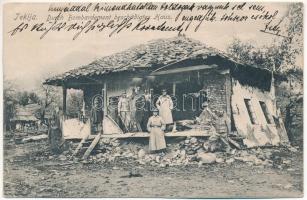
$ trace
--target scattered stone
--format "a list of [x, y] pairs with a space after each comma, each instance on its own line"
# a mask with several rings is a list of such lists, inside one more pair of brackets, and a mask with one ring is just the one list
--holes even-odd
[[159, 166], [162, 168], [165, 168], [166, 166], [166, 164], [165, 163], [161, 163]]
[[134, 168], [132, 169], [131, 169], [129, 173], [129, 177], [142, 177], [142, 176], [138, 171], [138, 170]]
[[144, 161], [140, 160], [138, 160], [138, 163], [141, 165], [145, 165], [146, 163]]
[[62, 161], [68, 160], [67, 159], [67, 157], [65, 155], [61, 155], [57, 158]]
[[186, 156], [186, 151], [185, 150], [181, 150], [180, 152], [180, 156], [181, 158], [185, 158]]
[[192, 156], [191, 158], [190, 156], [190, 161], [193, 162], [198, 160], [197, 156]]
[[207, 140], [205, 143], [204, 141], [203, 148], [204, 150], [208, 152], [210, 149], [210, 144]]
[[294, 147], [291, 146], [289, 149], [291, 152], [297, 152], [298, 150]]
[[286, 170], [292, 172], [296, 170], [292, 168], [291, 168], [289, 168]]
[[234, 158], [230, 158], [225, 161], [227, 164], [230, 164], [234, 162], [235, 161]]
[[160, 156], [156, 156], [155, 159], [155, 160], [158, 164], [160, 161], [161, 156], [160, 158]]
[[140, 149], [138, 152], [138, 158], [141, 159], [145, 157], [146, 153], [144, 149]]
[[222, 158], [216, 158], [216, 163], [224, 163], [224, 159]]
[[194, 144], [197, 143], [197, 138], [193, 137], [190, 139], [190, 143]]
[[197, 156], [199, 160], [206, 164], [214, 163], [216, 160], [216, 155], [213, 153], [199, 153], [201, 154], [197, 154], [199, 155]]
[[237, 152], [236, 149], [232, 149], [229, 153], [233, 155]]
[[195, 151], [191, 149], [192, 150], [188, 150], [187, 153], [186, 151], [187, 155], [193, 155], [197, 152]]
[[291, 160], [283, 160], [283, 164], [291, 165], [289, 164], [291, 164]]

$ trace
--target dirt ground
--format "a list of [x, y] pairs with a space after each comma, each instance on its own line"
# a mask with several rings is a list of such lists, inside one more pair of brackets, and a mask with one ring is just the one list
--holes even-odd
[[[176, 166], [163, 168], [150, 166], [138, 166], [128, 162], [125, 164], [118, 162], [103, 164], [75, 163], [71, 161], [49, 160], [50, 155], [47, 141], [40, 141], [17, 145], [13, 142], [8, 140], [4, 140], [4, 196], [7, 197], [154, 197], [177, 198], [218, 198], [245, 197], [249, 198], [290, 197], [303, 197], [303, 155], [302, 151], [294, 152], [283, 150], [278, 157], [292, 162], [290, 165], [257, 166], [238, 161], [231, 163], [221, 163], [209, 164], [198, 167], [198, 165]], [[132, 169], [137, 171], [141, 177], [128, 177], [129, 173]]]

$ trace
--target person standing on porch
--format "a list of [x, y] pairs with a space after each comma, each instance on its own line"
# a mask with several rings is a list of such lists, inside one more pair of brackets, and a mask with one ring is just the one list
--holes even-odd
[[165, 124], [161, 116], [158, 115], [158, 110], [154, 110], [153, 112], [153, 116], [150, 117], [147, 124], [147, 129], [150, 133], [149, 144], [149, 151], [155, 153], [162, 151], [163, 152], [166, 148], [165, 135], [164, 137]]
[[103, 130], [103, 120], [104, 114], [102, 109], [103, 105], [102, 107], [103, 102], [98, 98], [95, 98], [93, 104], [91, 111], [91, 118], [92, 130], [95, 135]]
[[133, 131], [131, 132], [141, 131], [140, 128], [140, 126], [137, 120], [137, 110], [136, 103], [137, 97], [137, 93], [134, 87], [132, 90], [132, 93], [129, 99], [130, 101], [130, 123], [129, 130]]
[[[143, 122], [144, 118], [144, 114], [145, 98], [143, 94], [141, 93], [140, 88], [141, 87], [136, 87], [134, 91], [131, 96], [131, 123], [134, 130], [137, 131], [142, 132], [142, 129], [141, 124], [145, 122]], [[146, 123], [145, 126], [144, 130], [146, 130]], [[147, 124], [147, 119], [146, 122]]]
[[156, 106], [159, 111], [159, 114], [162, 118], [166, 125], [167, 130], [170, 124], [171, 125], [173, 122], [172, 110], [173, 108], [173, 102], [171, 98], [167, 93], [165, 89], [163, 89], [162, 92], [162, 94], [158, 99], [156, 103]]
[[126, 92], [123, 92], [122, 96], [119, 98], [118, 107], [118, 115], [122, 122], [124, 126], [125, 130], [125, 131], [129, 131], [130, 123], [130, 102], [128, 97], [127, 96]]

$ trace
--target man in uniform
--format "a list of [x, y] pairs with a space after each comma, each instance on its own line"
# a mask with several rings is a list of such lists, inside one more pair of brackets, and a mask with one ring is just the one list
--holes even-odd
[[118, 106], [118, 115], [124, 125], [125, 131], [129, 131], [130, 123], [130, 102], [127, 96], [126, 92], [123, 92], [123, 93], [119, 99]]
[[133, 122], [134, 126], [134, 130], [142, 132], [144, 127], [142, 129], [142, 125], [145, 123], [147, 123], [148, 122], [144, 120], [145, 118], [144, 112], [145, 106], [145, 97], [142, 93], [139, 86], [135, 90], [135, 91], [131, 97], [131, 115], [132, 117], [131, 121]]

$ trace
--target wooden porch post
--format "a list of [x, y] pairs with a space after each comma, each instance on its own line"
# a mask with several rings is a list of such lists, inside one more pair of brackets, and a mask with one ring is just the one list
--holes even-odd
[[172, 91], [173, 89], [172, 93], [173, 91], [173, 96], [175, 96], [176, 92], [176, 82], [173, 82], [173, 84]]
[[107, 102], [107, 84], [105, 80], [103, 90], [103, 102], [104, 108], [103, 106], [104, 110], [104, 116], [108, 115], [107, 114], [108, 109], [106, 108], [108, 107]]
[[66, 86], [61, 87], [63, 88], [63, 110], [64, 120], [66, 117], [66, 102], [67, 94], [67, 90]]
[[230, 134], [231, 130], [231, 114], [232, 116], [231, 109], [232, 87], [231, 79], [230, 74], [227, 74], [225, 80], [225, 84], [226, 100], [226, 114], [227, 118], [226, 125], [227, 123], [228, 134]]

